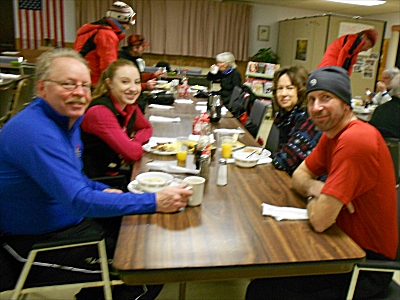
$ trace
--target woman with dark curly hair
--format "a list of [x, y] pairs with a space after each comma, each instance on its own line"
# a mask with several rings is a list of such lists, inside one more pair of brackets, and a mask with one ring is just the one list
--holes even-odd
[[274, 74], [272, 91], [273, 95], [274, 123], [279, 129], [279, 144], [275, 153], [273, 153], [273, 164], [277, 169], [285, 171], [291, 175], [300, 164], [311, 152], [316, 145], [322, 133], [316, 129], [311, 119], [308, 115], [307, 108], [306, 85], [309, 73], [303, 66], [291, 66], [289, 67], [283, 67], [277, 70]]

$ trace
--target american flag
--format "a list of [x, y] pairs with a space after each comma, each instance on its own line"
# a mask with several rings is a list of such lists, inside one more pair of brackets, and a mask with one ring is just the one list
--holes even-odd
[[64, 39], [64, 18], [63, 9], [64, 7], [63, 0], [19, 0], [18, 3], [19, 6], [18, 11], [18, 29], [20, 40], [20, 49], [38, 49], [43, 45], [47, 46], [46, 40], [51, 41], [53, 46], [58, 47], [64, 47], [65, 42]]

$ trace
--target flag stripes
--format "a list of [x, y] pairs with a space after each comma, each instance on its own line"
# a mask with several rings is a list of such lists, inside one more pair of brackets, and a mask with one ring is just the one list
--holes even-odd
[[65, 43], [64, 22], [64, 7], [63, 0], [18, 0], [18, 29], [20, 41], [20, 49], [37, 49], [44, 45], [48, 45], [43, 41], [48, 40], [53, 40], [53, 46], [58, 47], [64, 47]]

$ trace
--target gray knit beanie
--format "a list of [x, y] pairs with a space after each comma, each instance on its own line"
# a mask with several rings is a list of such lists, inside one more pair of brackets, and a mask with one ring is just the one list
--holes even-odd
[[315, 70], [311, 72], [307, 81], [307, 94], [313, 91], [320, 90], [324, 90], [332, 93], [335, 95], [347, 104], [351, 106], [351, 93], [350, 80], [347, 72], [344, 68], [333, 66], [328, 67], [323, 67]]

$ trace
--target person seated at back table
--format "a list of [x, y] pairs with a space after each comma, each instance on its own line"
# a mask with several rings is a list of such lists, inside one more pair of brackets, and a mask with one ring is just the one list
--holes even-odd
[[211, 65], [210, 71], [207, 75], [207, 80], [213, 81], [220, 80], [221, 88], [219, 92], [225, 106], [230, 102], [231, 95], [235, 86], [242, 86], [242, 81], [241, 76], [239, 72], [236, 68], [235, 58], [233, 54], [229, 52], [225, 52], [217, 55], [216, 57], [216, 66], [218, 66], [218, 70], [214, 75], [213, 70], [215, 65]]
[[391, 85], [392, 88], [390, 92], [391, 96], [391, 100], [383, 104], [378, 106], [375, 110], [369, 123], [378, 129], [384, 138], [395, 138], [400, 139], [400, 73], [392, 80]]
[[277, 169], [286, 171], [287, 173], [291, 174], [311, 152], [317, 144], [322, 132], [317, 129], [308, 114], [306, 108], [307, 104], [306, 89], [306, 83], [309, 73], [303, 66], [291, 66], [289, 67], [283, 67], [277, 70], [274, 74], [272, 91], [273, 95], [272, 101], [275, 116], [274, 123], [279, 129], [279, 144], [277, 149], [272, 156], [274, 165]]
[[399, 69], [395, 67], [396, 68], [388, 68], [383, 71], [381, 77], [381, 81], [376, 82], [376, 89], [377, 93], [372, 99], [372, 103], [378, 105], [383, 104], [391, 100], [391, 97], [389, 93], [392, 87], [391, 81], [399, 74]]
[[[118, 58], [121, 58], [129, 60], [133, 62], [139, 70], [142, 83], [141, 84], [141, 88], [142, 92], [154, 90], [157, 83], [157, 78], [164, 73], [161, 69], [155, 72], [151, 73], [145, 73], [144, 70], [145, 63], [142, 57], [146, 46], [149, 46], [150, 44], [146, 42], [144, 36], [139, 34], [133, 34], [128, 37], [128, 46], [124, 46], [118, 53]], [[137, 101], [143, 113], [144, 113], [147, 102], [146, 103], [145, 95], [142, 93]]]
[[[84, 172], [90, 178], [100, 177], [108, 175], [115, 175], [124, 171], [119, 168], [123, 165], [132, 166], [132, 162], [140, 160], [143, 154], [142, 145], [148, 141], [152, 135], [153, 130], [151, 124], [144, 116], [137, 104], [137, 100], [141, 92], [141, 83], [140, 74], [133, 62], [124, 59], [120, 59], [111, 63], [107, 69], [103, 72], [99, 82], [93, 94], [93, 99], [88, 108], [81, 124], [84, 149], [83, 154]], [[128, 183], [130, 180], [131, 168], [127, 168], [127, 173], [125, 173]]]
[[[292, 178], [293, 187], [298, 193], [307, 198], [307, 210], [311, 227], [318, 232], [324, 232], [335, 223], [366, 252], [367, 258], [381, 260], [395, 260], [398, 244], [398, 226], [396, 184], [391, 155], [382, 137], [374, 127], [356, 118], [351, 108], [351, 99], [350, 80], [346, 71], [339, 67], [323, 67], [312, 72], [307, 82], [308, 110], [313, 121], [320, 130], [324, 131], [319, 142], [313, 151], [294, 172]], [[258, 279], [251, 282], [247, 290], [246, 299], [306, 299], [345, 299], [349, 288], [352, 272], [340, 274], [289, 277], [285, 278]], [[365, 272], [361, 271], [356, 286], [355, 299], [378, 299], [380, 294], [388, 287], [394, 274], [390, 272]], [[325, 183], [315, 179], [325, 173], [329, 174]]]
[[[109, 260], [112, 260], [121, 221], [123, 215], [161, 212], [166, 213], [175, 212], [186, 205], [188, 198], [193, 192], [184, 189], [185, 185], [174, 187], [168, 187], [156, 193], [135, 194], [113, 189], [104, 184], [92, 181], [82, 172], [80, 126], [83, 115], [91, 99], [91, 79], [87, 63], [81, 55], [72, 49], [58, 49], [43, 53], [38, 59], [36, 69], [38, 95], [29, 106], [5, 124], [0, 132], [0, 232], [5, 235], [1, 237], [21, 256], [26, 258], [34, 244], [63, 240], [78, 239], [92, 234], [105, 236]], [[96, 249], [79, 247], [44, 253], [38, 255], [38, 261], [49, 261], [56, 264], [89, 270], [99, 270], [99, 259]], [[57, 269], [49, 267], [33, 266], [26, 283], [28, 287], [37, 284], [51, 284], [91, 281], [99, 279], [99, 274], [94, 275]], [[13, 289], [23, 265], [2, 247], [0, 247], [1, 266], [0, 271], [0, 291]], [[142, 287], [121, 285], [113, 288], [113, 299], [133, 299], [143, 293]], [[102, 299], [103, 287], [82, 289], [75, 299]], [[148, 286], [149, 291], [139, 299], [154, 299], [161, 290], [161, 286]]]

